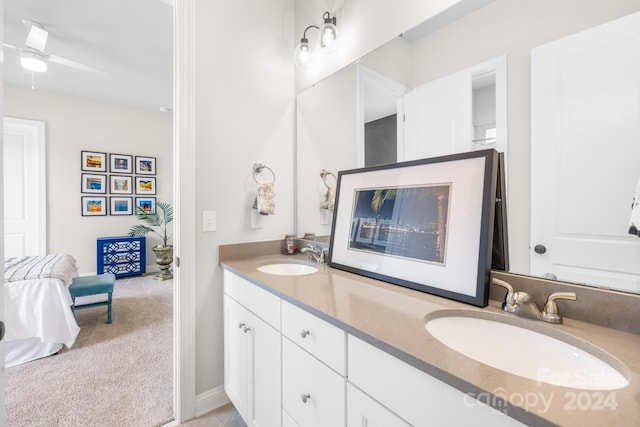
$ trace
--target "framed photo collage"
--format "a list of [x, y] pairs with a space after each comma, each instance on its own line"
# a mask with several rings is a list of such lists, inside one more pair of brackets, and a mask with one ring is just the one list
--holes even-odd
[[133, 215], [139, 207], [149, 213], [154, 213], [156, 206], [156, 157], [151, 157], [89, 151], [81, 151], [81, 208], [82, 216], [103, 216], [110, 215], [114, 216]]

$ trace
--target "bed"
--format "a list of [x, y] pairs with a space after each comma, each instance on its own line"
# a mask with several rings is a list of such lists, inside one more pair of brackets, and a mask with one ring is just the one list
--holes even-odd
[[76, 261], [71, 255], [60, 253], [49, 255], [6, 258], [4, 266], [5, 286], [5, 321], [6, 325], [5, 366], [10, 367], [56, 353], [65, 345], [70, 349], [73, 345], [80, 329], [71, 310], [72, 300], [68, 288], [78, 271]]

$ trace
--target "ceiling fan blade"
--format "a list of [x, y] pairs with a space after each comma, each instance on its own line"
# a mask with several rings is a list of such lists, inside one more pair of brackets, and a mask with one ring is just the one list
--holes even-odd
[[23, 20], [24, 25], [28, 28], [28, 33], [27, 38], [25, 44], [28, 47], [39, 51], [44, 52], [46, 44], [48, 37], [48, 31], [44, 29], [42, 25], [36, 22], [28, 20]]
[[71, 67], [79, 70], [96, 74], [106, 76], [110, 73], [72, 60], [55, 55], [48, 55], [48, 59], [50, 62]]

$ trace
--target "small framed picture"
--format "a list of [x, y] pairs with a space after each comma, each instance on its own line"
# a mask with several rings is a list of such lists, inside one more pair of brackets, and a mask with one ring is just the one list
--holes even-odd
[[132, 204], [133, 198], [131, 197], [121, 197], [111, 196], [110, 199], [110, 215], [114, 216], [123, 215], [133, 215], [133, 208]]
[[131, 174], [133, 170], [133, 158], [131, 155], [113, 154], [109, 154], [110, 162], [110, 173], [122, 173]]
[[135, 156], [135, 166], [136, 168], [135, 173], [141, 175], [156, 175], [156, 157], [149, 157]]
[[81, 170], [83, 171], [102, 172], [106, 172], [106, 153], [99, 152], [85, 151], [81, 151]]
[[110, 194], [132, 194], [133, 192], [132, 176], [110, 175]]
[[156, 195], [156, 178], [154, 177], [136, 176], [135, 178], [136, 194], [141, 195]]
[[156, 197], [136, 197], [135, 202], [135, 211], [137, 214], [140, 210], [148, 214], [154, 214], [156, 211]]
[[81, 196], [82, 210], [82, 216], [107, 216], [107, 202], [106, 197]]
[[81, 176], [81, 192], [85, 193], [106, 194], [107, 184], [106, 175], [96, 174], [90, 174], [83, 173]]

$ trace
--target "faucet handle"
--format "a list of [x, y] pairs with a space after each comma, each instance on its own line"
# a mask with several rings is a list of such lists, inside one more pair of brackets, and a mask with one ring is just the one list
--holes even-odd
[[577, 297], [574, 292], [556, 292], [548, 296], [547, 301], [544, 307], [542, 314], [543, 319], [549, 322], [554, 323], [562, 323], [562, 317], [558, 313], [558, 309], [555, 300], [560, 299], [564, 299], [576, 301]]
[[503, 310], [512, 313], [517, 310], [517, 305], [514, 299], [514, 291], [512, 286], [507, 282], [496, 278], [492, 278], [492, 284], [500, 286], [508, 290], [505, 296], [505, 300], [502, 305]]

